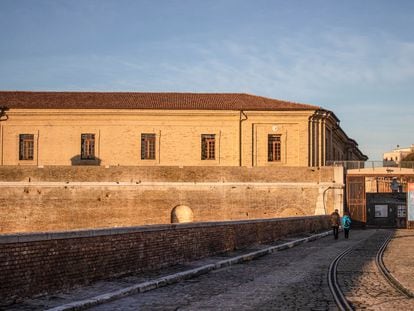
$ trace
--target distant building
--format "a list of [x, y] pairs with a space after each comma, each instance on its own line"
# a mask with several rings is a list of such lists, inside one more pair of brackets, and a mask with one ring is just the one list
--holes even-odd
[[400, 148], [398, 145], [396, 149], [390, 151], [383, 154], [383, 160], [385, 164], [394, 164], [398, 165], [405, 157], [414, 152], [414, 145], [413, 143], [410, 147]]
[[340, 121], [334, 113], [317, 106], [284, 101], [246, 94], [157, 93], [77, 92], [36, 92], [2, 91], [0, 95], [0, 165], [80, 165], [125, 166], [324, 166], [330, 161], [367, 160], [366, 156], [359, 150], [356, 141], [348, 137], [339, 125]]

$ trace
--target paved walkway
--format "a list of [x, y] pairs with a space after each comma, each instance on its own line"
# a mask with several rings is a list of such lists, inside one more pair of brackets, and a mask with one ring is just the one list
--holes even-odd
[[64, 310], [78, 309], [99, 304], [105, 301], [110, 301], [122, 297], [136, 293], [141, 293], [175, 283], [185, 279], [189, 279], [218, 269], [258, 258], [270, 253], [288, 248], [327, 236], [331, 232], [324, 232], [319, 234], [304, 234], [278, 240], [271, 244], [261, 245], [256, 245], [240, 250], [226, 253], [180, 265], [175, 266], [152, 272], [101, 281], [88, 286], [79, 287], [68, 291], [57, 293], [53, 295], [39, 297], [34, 299], [30, 299], [12, 306], [0, 306], [0, 311], [5, 310], [45, 310], [49, 309]]
[[[207, 295], [202, 291], [197, 291], [197, 287], [201, 286], [200, 278], [194, 279], [189, 278], [211, 272], [218, 272], [211, 275], [221, 276], [211, 290], [217, 292], [212, 295], [216, 297], [222, 296], [226, 297], [221, 287], [227, 280], [240, 284], [240, 288], [246, 290], [245, 295], [250, 295], [250, 302], [266, 300], [256, 296], [261, 294], [267, 295], [263, 286], [256, 288], [253, 283], [244, 273], [248, 270], [257, 269], [252, 265], [239, 265], [231, 271], [227, 267], [237, 263], [248, 262], [253, 259], [284, 249], [299, 245], [294, 252], [290, 251], [282, 256], [276, 254], [262, 258], [267, 259], [257, 261], [259, 269], [263, 269], [263, 274], [259, 279], [268, 287], [285, 287], [289, 290], [278, 291], [283, 295], [275, 299], [274, 292], [270, 293], [272, 300], [269, 306], [275, 307], [279, 303], [284, 303], [285, 308], [289, 303], [292, 308], [301, 301], [305, 307], [310, 305], [306, 297], [315, 297], [320, 295], [319, 306], [323, 305], [327, 309], [336, 309], [332, 303], [329, 292], [318, 290], [319, 287], [324, 288], [321, 284], [326, 281], [324, 277], [320, 278], [313, 272], [313, 277], [302, 273], [305, 267], [314, 265], [316, 270], [325, 271], [325, 265], [329, 263], [335, 252], [330, 251], [325, 247], [331, 247], [338, 252], [371, 234], [372, 230], [353, 230], [349, 241], [342, 238], [338, 241], [334, 241], [331, 237], [327, 237], [317, 242], [302, 244], [311, 240], [319, 239], [326, 236], [329, 232], [318, 235], [294, 237], [282, 240], [270, 245], [257, 245], [241, 251], [232, 252], [147, 274], [103, 281], [89, 286], [50, 296], [29, 300], [22, 303], [4, 308], [0, 306], [0, 310], [44, 310], [49, 309], [62, 310], [96, 305], [101, 310], [119, 309], [118, 302], [122, 305], [122, 301], [116, 300], [112, 303], [99, 307], [98, 303], [130, 295], [127, 301], [132, 301], [132, 306], [127, 302], [120, 310], [127, 306], [132, 310], [136, 309], [136, 299], [133, 294], [139, 293], [140, 301], [149, 303], [148, 310], [152, 310], [151, 303], [155, 303], [160, 310], [166, 307], [167, 300], [175, 299], [171, 294], [176, 293], [180, 299], [182, 288], [195, 291], [197, 295]], [[385, 254], [384, 262], [393, 275], [410, 290], [414, 290], [414, 231], [398, 230], [395, 234], [395, 238], [390, 244]], [[177, 286], [163, 287], [181, 280], [188, 280]], [[307, 292], [300, 301], [294, 299], [295, 295]], [[165, 287], [161, 290], [145, 293], [150, 289]], [[199, 307], [214, 307], [206, 302], [205, 306], [199, 305]], [[298, 290], [289, 285], [293, 281]], [[190, 291], [185, 299], [189, 300], [191, 295]], [[274, 280], [282, 280], [277, 285]], [[205, 275], [201, 279], [211, 278]], [[220, 303], [225, 303], [229, 299], [225, 299]], [[172, 302], [168, 307], [175, 307]], [[252, 291], [257, 294], [251, 296]], [[200, 301], [200, 297], [194, 301]], [[176, 306], [183, 302], [178, 302]]]

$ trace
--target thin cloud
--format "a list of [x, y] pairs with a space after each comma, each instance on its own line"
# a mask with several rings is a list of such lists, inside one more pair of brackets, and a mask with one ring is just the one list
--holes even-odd
[[364, 85], [376, 85], [397, 84], [414, 78], [414, 43], [393, 41], [375, 41], [364, 37], [340, 34], [342, 39], [338, 39], [338, 35], [331, 33], [322, 35], [322, 45], [314, 47], [305, 38], [297, 37], [282, 40], [253, 47], [247, 42], [228, 41], [204, 43], [170, 42], [166, 44], [172, 51], [185, 51], [191, 58], [179, 61], [170, 60], [159, 63], [145, 64], [139, 60], [127, 62], [119, 61], [125, 65], [131, 70], [138, 69], [144, 72], [157, 71], [163, 78], [162, 82], [167, 87], [181, 90], [185, 89], [249, 91], [253, 91], [262, 94], [279, 96], [283, 94], [288, 96], [313, 97], [327, 89], [334, 88]]

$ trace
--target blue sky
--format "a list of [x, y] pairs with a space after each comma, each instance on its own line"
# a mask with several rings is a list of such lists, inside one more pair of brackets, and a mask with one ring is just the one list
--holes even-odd
[[359, 143], [359, 148], [373, 160], [381, 159], [382, 153], [398, 146], [408, 146], [414, 143], [414, 0], [388, 0], [200, 0], [112, 0], [0, 0], [0, 90], [143, 91], [214, 92], [240, 92], [317, 105], [335, 112], [348, 135]]

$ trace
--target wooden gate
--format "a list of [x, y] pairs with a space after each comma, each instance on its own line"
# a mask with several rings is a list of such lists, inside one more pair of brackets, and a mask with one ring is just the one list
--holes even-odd
[[366, 225], [366, 203], [365, 180], [365, 176], [352, 176], [348, 175], [346, 178], [347, 180], [346, 184], [347, 200], [347, 208], [355, 225]]

